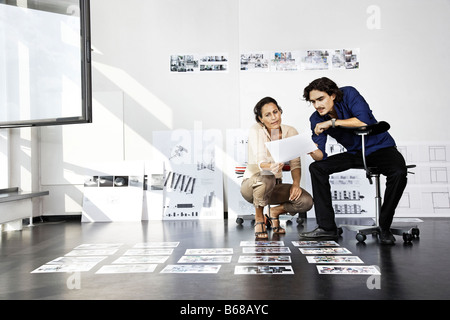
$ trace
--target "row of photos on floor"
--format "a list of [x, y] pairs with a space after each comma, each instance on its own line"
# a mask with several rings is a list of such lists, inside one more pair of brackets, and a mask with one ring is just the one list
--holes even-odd
[[[197, 248], [186, 249], [184, 255], [174, 264], [164, 265], [180, 242], [147, 242], [136, 244], [117, 258], [117, 253], [123, 250], [123, 244], [117, 243], [81, 244], [63, 256], [50, 261], [34, 270], [30, 273], [79, 272], [86, 272], [101, 264], [95, 274], [134, 273], [153, 273], [159, 265], [164, 264], [160, 273], [176, 273], [187, 274], [194, 273], [213, 274], [218, 273], [223, 264], [231, 263], [234, 252], [233, 248]], [[292, 245], [304, 255], [309, 263], [316, 265], [319, 274], [381, 275], [379, 269], [372, 265], [367, 265], [357, 256], [352, 255], [350, 251], [334, 241], [292, 241]], [[291, 249], [282, 241], [241, 241], [240, 245], [243, 253], [239, 257], [233, 274], [262, 274], [285, 275], [294, 274], [291, 257]]]

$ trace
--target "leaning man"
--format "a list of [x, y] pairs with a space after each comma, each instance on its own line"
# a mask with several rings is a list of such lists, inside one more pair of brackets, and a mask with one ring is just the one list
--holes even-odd
[[[325, 77], [314, 80], [305, 88], [303, 97], [314, 106], [315, 111], [310, 118], [313, 140], [319, 148], [310, 154], [315, 161], [309, 166], [310, 170], [316, 218], [318, 226], [312, 231], [299, 234], [301, 240], [329, 240], [338, 238], [337, 226], [335, 220], [335, 214], [332, 204], [331, 190], [329, 180], [331, 174], [344, 171], [353, 168], [363, 168], [361, 137], [342, 127], [359, 127], [377, 123], [368, 104], [355, 88], [349, 86], [340, 88], [331, 80]], [[380, 242], [384, 244], [394, 244], [395, 238], [390, 230], [394, 214], [407, 183], [407, 170], [404, 158], [397, 149], [394, 139], [387, 131], [381, 134], [365, 136], [365, 146], [366, 160], [369, 167], [377, 167], [380, 173], [386, 176], [386, 188], [379, 218], [380, 236]], [[332, 137], [347, 150], [342, 153], [328, 156], [325, 149], [328, 135]]]

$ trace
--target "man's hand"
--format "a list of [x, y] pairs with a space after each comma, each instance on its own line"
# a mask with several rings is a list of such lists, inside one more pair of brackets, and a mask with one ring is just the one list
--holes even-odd
[[320, 134], [331, 127], [332, 125], [332, 121], [330, 120], [322, 122], [316, 124], [314, 131], [315, 134], [318, 135]]
[[308, 153], [312, 158], [312, 159], [316, 161], [324, 159], [323, 158], [323, 154], [321, 150], [320, 149], [316, 149], [315, 151]]

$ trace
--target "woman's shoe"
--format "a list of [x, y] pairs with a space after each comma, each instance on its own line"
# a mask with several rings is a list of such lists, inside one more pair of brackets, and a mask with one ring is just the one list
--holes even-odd
[[[266, 213], [265, 216], [266, 225], [272, 227], [274, 233], [277, 234], [284, 234], [286, 233], [284, 228], [280, 227], [280, 222], [279, 217], [273, 217], [275, 218], [269, 217]], [[278, 226], [274, 226], [273, 220], [278, 220]]]
[[255, 235], [256, 239], [267, 239], [268, 237], [267, 230], [265, 228], [265, 223], [263, 222], [256, 222], [255, 225], [255, 229], [256, 229], [258, 225], [261, 225], [261, 230], [263, 231], [255, 231]]

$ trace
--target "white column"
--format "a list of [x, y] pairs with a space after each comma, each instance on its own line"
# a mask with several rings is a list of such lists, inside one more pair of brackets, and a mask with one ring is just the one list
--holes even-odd
[[10, 175], [9, 170], [9, 129], [0, 129], [0, 188], [6, 188], [10, 187], [9, 182]]

